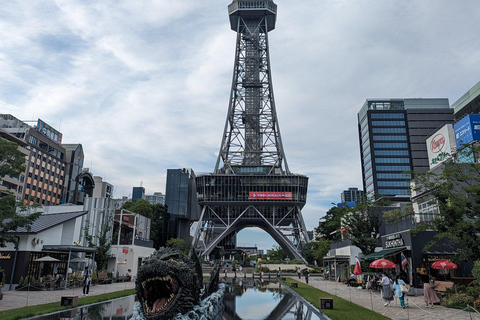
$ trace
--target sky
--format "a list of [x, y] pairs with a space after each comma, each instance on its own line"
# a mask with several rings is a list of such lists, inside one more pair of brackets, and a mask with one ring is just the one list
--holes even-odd
[[[198, 174], [212, 172], [218, 155], [227, 111], [232, 79], [236, 33], [230, 29], [227, 8], [231, 1], [165, 0], [103, 1], [5, 1], [0, 8], [0, 113], [9, 113], [24, 121], [41, 119], [63, 133], [63, 143], [81, 143], [85, 153], [85, 167], [115, 186], [115, 197], [131, 196], [132, 187], [143, 185], [147, 194], [165, 191], [167, 169], [191, 168]], [[478, 38], [479, 0], [379, 0], [373, 1], [335, 0], [309, 0], [297, 1], [275, 0], [278, 7], [276, 29], [268, 33], [272, 75], [277, 113], [289, 170], [310, 177], [307, 203], [302, 211], [307, 228], [312, 229], [333, 203], [340, 202], [340, 193], [350, 187], [362, 188], [361, 166], [357, 127], [357, 113], [367, 98], [448, 98], [452, 104], [480, 80], [480, 42]], [[261, 248], [270, 248], [273, 239], [256, 229], [239, 233], [239, 246], [256, 244]]]

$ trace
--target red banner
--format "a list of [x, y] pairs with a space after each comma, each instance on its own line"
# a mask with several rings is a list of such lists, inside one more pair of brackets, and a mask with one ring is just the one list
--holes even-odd
[[292, 200], [292, 193], [290, 192], [249, 192], [249, 200]]

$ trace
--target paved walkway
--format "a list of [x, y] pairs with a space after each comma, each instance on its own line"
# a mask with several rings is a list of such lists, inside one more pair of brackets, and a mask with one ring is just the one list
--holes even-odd
[[[67, 295], [78, 295], [80, 300], [82, 297], [82, 287], [78, 287], [74, 289], [46, 291], [33, 291], [29, 292], [25, 291], [3, 291], [4, 295], [2, 300], [0, 300], [0, 311], [47, 303], [58, 302], [60, 306], [61, 297]], [[129, 282], [117, 283], [110, 284], [90, 286], [89, 296], [93, 296], [112, 292], [121, 291], [127, 289], [133, 289], [135, 285], [134, 281]]]
[[[409, 308], [404, 309], [400, 307], [400, 303], [397, 299], [391, 303], [391, 307], [384, 307], [384, 303], [379, 292], [373, 292], [369, 290], [361, 290], [354, 287], [347, 287], [345, 284], [332, 281], [326, 281], [320, 277], [309, 277], [309, 285], [326, 292], [367, 308], [392, 319], [399, 320], [407, 319], [414, 320], [428, 320], [432, 319], [439, 320], [443, 319], [454, 320], [480, 320], [480, 314], [473, 312], [469, 313], [461, 310], [447, 308], [437, 305], [432, 309], [425, 307], [423, 296], [406, 296], [405, 301], [408, 299]], [[298, 280], [298, 277], [292, 277], [293, 279]], [[300, 280], [305, 283], [304, 277]]]

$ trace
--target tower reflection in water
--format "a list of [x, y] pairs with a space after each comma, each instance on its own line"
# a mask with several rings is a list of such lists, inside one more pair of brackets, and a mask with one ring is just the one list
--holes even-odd
[[284, 287], [281, 283], [276, 281], [270, 282], [271, 281], [251, 280], [251, 279], [227, 284], [227, 286], [224, 298], [225, 308], [223, 318], [226, 320], [250, 320], [254, 319], [259, 320], [307, 320], [321, 319], [306, 305], [305, 305]]

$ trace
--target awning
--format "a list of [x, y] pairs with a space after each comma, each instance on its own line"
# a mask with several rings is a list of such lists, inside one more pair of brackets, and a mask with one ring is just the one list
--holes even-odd
[[67, 252], [82, 252], [91, 253], [96, 252], [96, 249], [91, 247], [78, 246], [74, 245], [44, 245], [42, 250], [45, 251]]
[[384, 257], [406, 249], [406, 247], [400, 247], [396, 248], [388, 249], [380, 250], [382, 251], [372, 253], [368, 255], [364, 256], [360, 258], [363, 261], [371, 261], [382, 258]]

